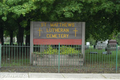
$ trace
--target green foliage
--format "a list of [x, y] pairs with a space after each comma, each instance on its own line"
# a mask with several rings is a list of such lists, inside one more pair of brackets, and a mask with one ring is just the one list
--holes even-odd
[[42, 53], [47, 54], [58, 54], [58, 50], [56, 49], [54, 49], [49, 45], [47, 50], [43, 50], [45, 51]]
[[[0, 22], [5, 21], [6, 21], [9, 19], [13, 19], [20, 23], [22, 27], [24, 27], [25, 28], [28, 23], [24, 21], [28, 21], [28, 19], [34, 21], [61, 21], [80, 22], [82, 21], [86, 22], [86, 39], [89, 38], [90, 35], [92, 35], [94, 39], [104, 39], [112, 38], [112, 36], [111, 36], [115, 30], [118, 32], [120, 31], [120, 26], [119, 28], [120, 22], [119, 24], [120, 20], [120, 1], [118, 0], [4, 0], [0, 1]], [[14, 21], [12, 24], [15, 23]], [[4, 26], [4, 25], [5, 24], [1, 25]], [[17, 25], [16, 27], [18, 27]], [[22, 22], [19, 22], [20, 21]]]
[[[70, 54], [73, 55], [73, 54], [76, 55], [81, 54], [79, 50], [75, 50], [75, 48], [63, 46], [61, 47], [60, 48], [60, 54], [63, 55], [69, 54], [68, 55]], [[58, 50], [56, 49], [54, 49], [49, 45], [47, 50], [43, 50], [45, 51], [40, 53], [41, 52], [33, 52], [36, 54], [41, 54], [39, 55], [46, 54], [58, 54]]]
[[95, 45], [96, 40], [94, 39], [92, 35], [90, 35], [90, 37], [85, 41], [90, 42], [90, 45]]
[[116, 37], [116, 40], [120, 46], [120, 33], [118, 33]]
[[28, 24], [27, 25], [27, 21], [23, 20], [20, 24], [21, 26], [25, 28]]
[[75, 48], [63, 46], [61, 47], [60, 48], [60, 54], [77, 54], [75, 55], [80, 54], [81, 54], [79, 50], [75, 50]]
[[2, 17], [2, 20], [5, 21], [7, 20], [7, 17]]

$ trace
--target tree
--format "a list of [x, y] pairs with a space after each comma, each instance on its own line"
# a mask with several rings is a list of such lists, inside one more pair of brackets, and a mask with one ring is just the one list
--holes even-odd
[[2, 45], [4, 41], [3, 38], [3, 31], [4, 25], [2, 21], [0, 21], [1, 26], [0, 27], [0, 40], [2, 43]]
[[[90, 37], [90, 35], [92, 35], [94, 39], [99, 39], [104, 40], [110, 38], [112, 34], [116, 34], [120, 29], [119, 28], [120, 22], [119, 24], [120, 18], [120, 9], [119, 0], [68, 0], [70, 1], [66, 0], [2, 0], [2, 2], [0, 2], [0, 15], [2, 20], [6, 21], [8, 17], [9, 18], [13, 18], [16, 22], [18, 25], [20, 29], [18, 29], [18, 30], [22, 30], [23, 27], [20, 27], [25, 24], [19, 24], [28, 21], [27, 24], [29, 24], [31, 20], [34, 21], [71, 21], [82, 21], [86, 22], [86, 39]], [[25, 28], [25, 30], [29, 32], [29, 26], [27, 25], [23, 28]], [[23, 35], [19, 35], [20, 36], [24, 35], [18, 31], [18, 33]], [[21, 40], [20, 42], [22, 42]], [[9, 15], [11, 16], [8, 16]]]
[[[25, 17], [25, 14], [30, 12], [31, 10], [34, 9], [34, 5], [33, 5], [34, 0], [3, 0], [0, 2], [0, 7], [1, 9], [0, 9], [0, 16], [2, 20], [1, 21], [3, 20], [3, 21], [6, 21], [4, 23], [6, 22], [6, 23], [9, 23], [11, 21], [11, 24], [9, 25], [9, 28], [7, 27], [9, 30], [10, 31], [11, 38], [13, 37], [13, 33], [12, 32], [13, 32], [13, 29], [15, 29], [15, 28], [11, 28], [11, 27], [15, 27], [14, 25], [12, 25], [13, 24], [15, 23], [18, 25], [16, 27], [18, 27], [19, 29], [18, 29], [18, 42], [22, 43], [23, 42], [23, 34], [24, 34], [24, 32], [23, 29], [25, 28], [21, 27], [23, 25], [19, 23], [22, 23], [22, 22], [24, 18], [23, 18], [23, 16]], [[8, 22], [8, 19], [11, 19], [11, 20], [9, 20], [9, 22]], [[11, 39], [11, 42], [12, 42], [12, 39]], [[14, 22], [12, 22], [14, 20]], [[10, 26], [10, 25], [12, 25], [12, 26]], [[2, 29], [1, 29], [2, 30]]]
[[87, 39], [86, 42], [90, 42], [90, 45], [95, 45], [96, 41], [93, 37], [94, 36], [90, 35], [90, 38]]

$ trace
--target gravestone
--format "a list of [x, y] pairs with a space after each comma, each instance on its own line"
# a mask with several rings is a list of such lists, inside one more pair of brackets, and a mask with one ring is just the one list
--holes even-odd
[[115, 40], [109, 40], [108, 42], [107, 49], [106, 47], [107, 54], [112, 54], [111, 50], [112, 51], [116, 51], [116, 49], [117, 41]]
[[91, 52], [88, 54], [98, 54], [98, 52]]
[[86, 42], [85, 49], [89, 49], [90, 46], [90, 42]]
[[98, 41], [96, 45], [95, 44], [95, 49], [105, 49], [107, 47], [107, 43], [103, 41]]

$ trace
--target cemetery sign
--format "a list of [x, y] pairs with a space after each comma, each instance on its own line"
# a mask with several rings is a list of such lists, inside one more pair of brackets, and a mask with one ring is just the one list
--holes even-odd
[[85, 22], [44, 22], [32, 21], [30, 25], [30, 63], [32, 63], [31, 59], [33, 51], [33, 46], [34, 44], [45, 45], [58, 45], [60, 42], [60, 45], [82, 45], [82, 49], [81, 47], [82, 54], [84, 54], [85, 40]]
[[33, 40], [33, 44], [37, 44], [48, 45], [58, 45], [60, 43], [62, 45], [81, 45], [82, 43], [82, 36], [85, 36], [82, 33], [82, 31], [85, 26], [83, 26], [83, 22], [32, 22], [31, 27], [31, 40]]

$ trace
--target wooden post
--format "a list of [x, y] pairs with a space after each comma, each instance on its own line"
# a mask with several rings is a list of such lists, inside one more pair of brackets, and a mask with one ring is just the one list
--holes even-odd
[[1, 46], [2, 48], [1, 43], [1, 38], [0, 41], [0, 69], [1, 67]]
[[30, 26], [30, 62], [31, 66], [33, 62], [32, 60], [33, 48], [33, 21], [31, 21]]
[[83, 63], [85, 60], [85, 22], [82, 22], [82, 49], [81, 47], [82, 51], [83, 57]]

